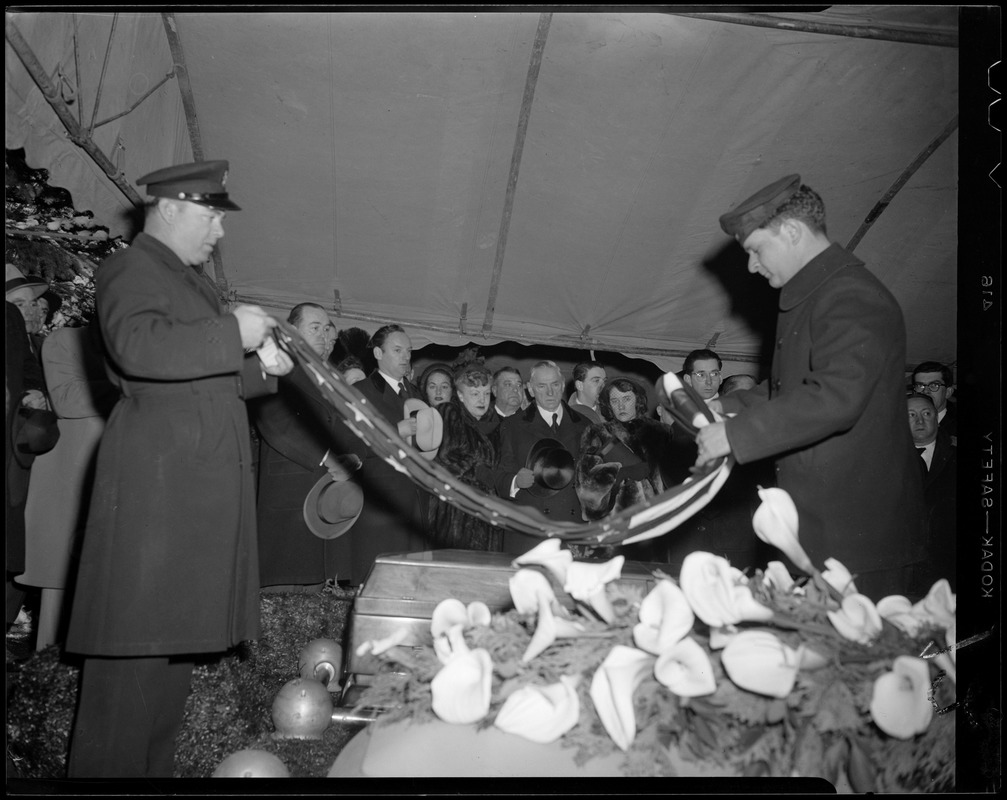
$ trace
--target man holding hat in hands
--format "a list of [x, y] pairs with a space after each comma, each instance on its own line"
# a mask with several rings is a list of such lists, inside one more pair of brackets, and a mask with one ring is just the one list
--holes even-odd
[[914, 566], [924, 559], [923, 507], [917, 466], [905, 419], [904, 373], [906, 358], [906, 333], [900, 306], [885, 286], [857, 258], [827, 238], [824, 201], [796, 175], [788, 175], [763, 189], [720, 218], [721, 228], [739, 242], [748, 255], [748, 271], [763, 276], [780, 291], [775, 353], [769, 382], [709, 402], [714, 410], [738, 415], [698, 431], [698, 466], [732, 452], [740, 464], [775, 456], [778, 485], [792, 496], [799, 513], [799, 537], [812, 562], [821, 569], [826, 558], [836, 558], [852, 572], [858, 590], [876, 600], [888, 594], [909, 594], [922, 588], [914, 585]]
[[259, 307], [240, 305], [225, 314], [213, 285], [200, 269], [223, 234], [224, 210], [238, 210], [225, 191], [227, 161], [207, 161], [164, 168], [138, 179], [149, 195], [143, 230], [128, 249], [110, 256], [96, 272], [96, 306], [110, 377], [123, 393], [112, 412], [99, 447], [95, 479], [65, 649], [84, 655], [79, 702], [68, 759], [68, 777], [172, 777], [175, 747], [197, 654], [219, 653], [259, 635], [259, 587], [250, 437], [244, 398], [276, 389], [275, 377], [293, 369], [293, 362], [282, 352], [268, 367], [249, 351], [261, 346], [276, 322]]

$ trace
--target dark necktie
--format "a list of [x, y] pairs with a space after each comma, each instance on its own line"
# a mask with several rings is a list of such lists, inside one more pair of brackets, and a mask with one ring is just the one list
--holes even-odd
[[400, 398], [406, 398], [406, 392], [404, 382], [398, 382], [398, 388], [397, 393]]
[[552, 416], [552, 421], [551, 428], [554, 433], [558, 432], [558, 413], [554, 413]]
[[924, 469], [929, 471], [929, 467], [926, 462], [925, 455], [925, 448], [921, 447], [917, 447], [918, 454], [920, 459], [923, 463]]

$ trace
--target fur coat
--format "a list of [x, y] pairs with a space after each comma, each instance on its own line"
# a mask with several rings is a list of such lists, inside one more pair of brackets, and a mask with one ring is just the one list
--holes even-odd
[[[435, 460], [463, 482], [489, 494], [495, 494], [494, 477], [499, 457], [499, 432], [500, 418], [492, 408], [478, 421], [456, 398], [452, 399], [438, 407], [444, 423], [442, 442]], [[438, 546], [464, 549], [498, 551], [502, 548], [502, 531], [431, 494], [428, 516], [431, 537]]]
[[646, 419], [636, 419], [623, 423], [615, 421], [589, 425], [582, 435], [580, 453], [577, 459], [575, 485], [586, 519], [594, 521], [632, 506], [665, 491], [659, 466], [671, 445], [669, 431], [659, 422]]

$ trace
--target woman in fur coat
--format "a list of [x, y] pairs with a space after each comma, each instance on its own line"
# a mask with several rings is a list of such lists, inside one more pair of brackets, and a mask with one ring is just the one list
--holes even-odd
[[[642, 386], [627, 378], [616, 378], [605, 386], [599, 398], [599, 408], [604, 421], [600, 424], [593, 424], [584, 432], [577, 461], [576, 486], [586, 520], [595, 521], [662, 493], [665, 489], [659, 467], [672, 445], [670, 434], [658, 421], [647, 418], [648, 404], [646, 393]], [[658, 554], [649, 541], [618, 549], [629, 558], [652, 561]]]
[[[491, 393], [492, 374], [482, 364], [473, 363], [459, 367], [453, 380], [454, 394], [449, 401], [437, 407], [443, 418], [443, 438], [435, 460], [463, 482], [489, 494], [495, 494], [493, 477], [499, 458], [499, 432], [500, 418], [493, 408]], [[498, 552], [502, 550], [502, 530], [431, 495], [428, 518], [432, 539], [441, 547]]]

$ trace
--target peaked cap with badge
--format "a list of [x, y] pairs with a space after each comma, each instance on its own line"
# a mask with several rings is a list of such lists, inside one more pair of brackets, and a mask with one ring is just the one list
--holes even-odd
[[149, 196], [188, 201], [215, 209], [240, 210], [240, 207], [230, 200], [225, 188], [229, 165], [228, 160], [213, 160], [176, 165], [160, 169], [145, 175], [136, 181], [140, 185], [145, 185]]

